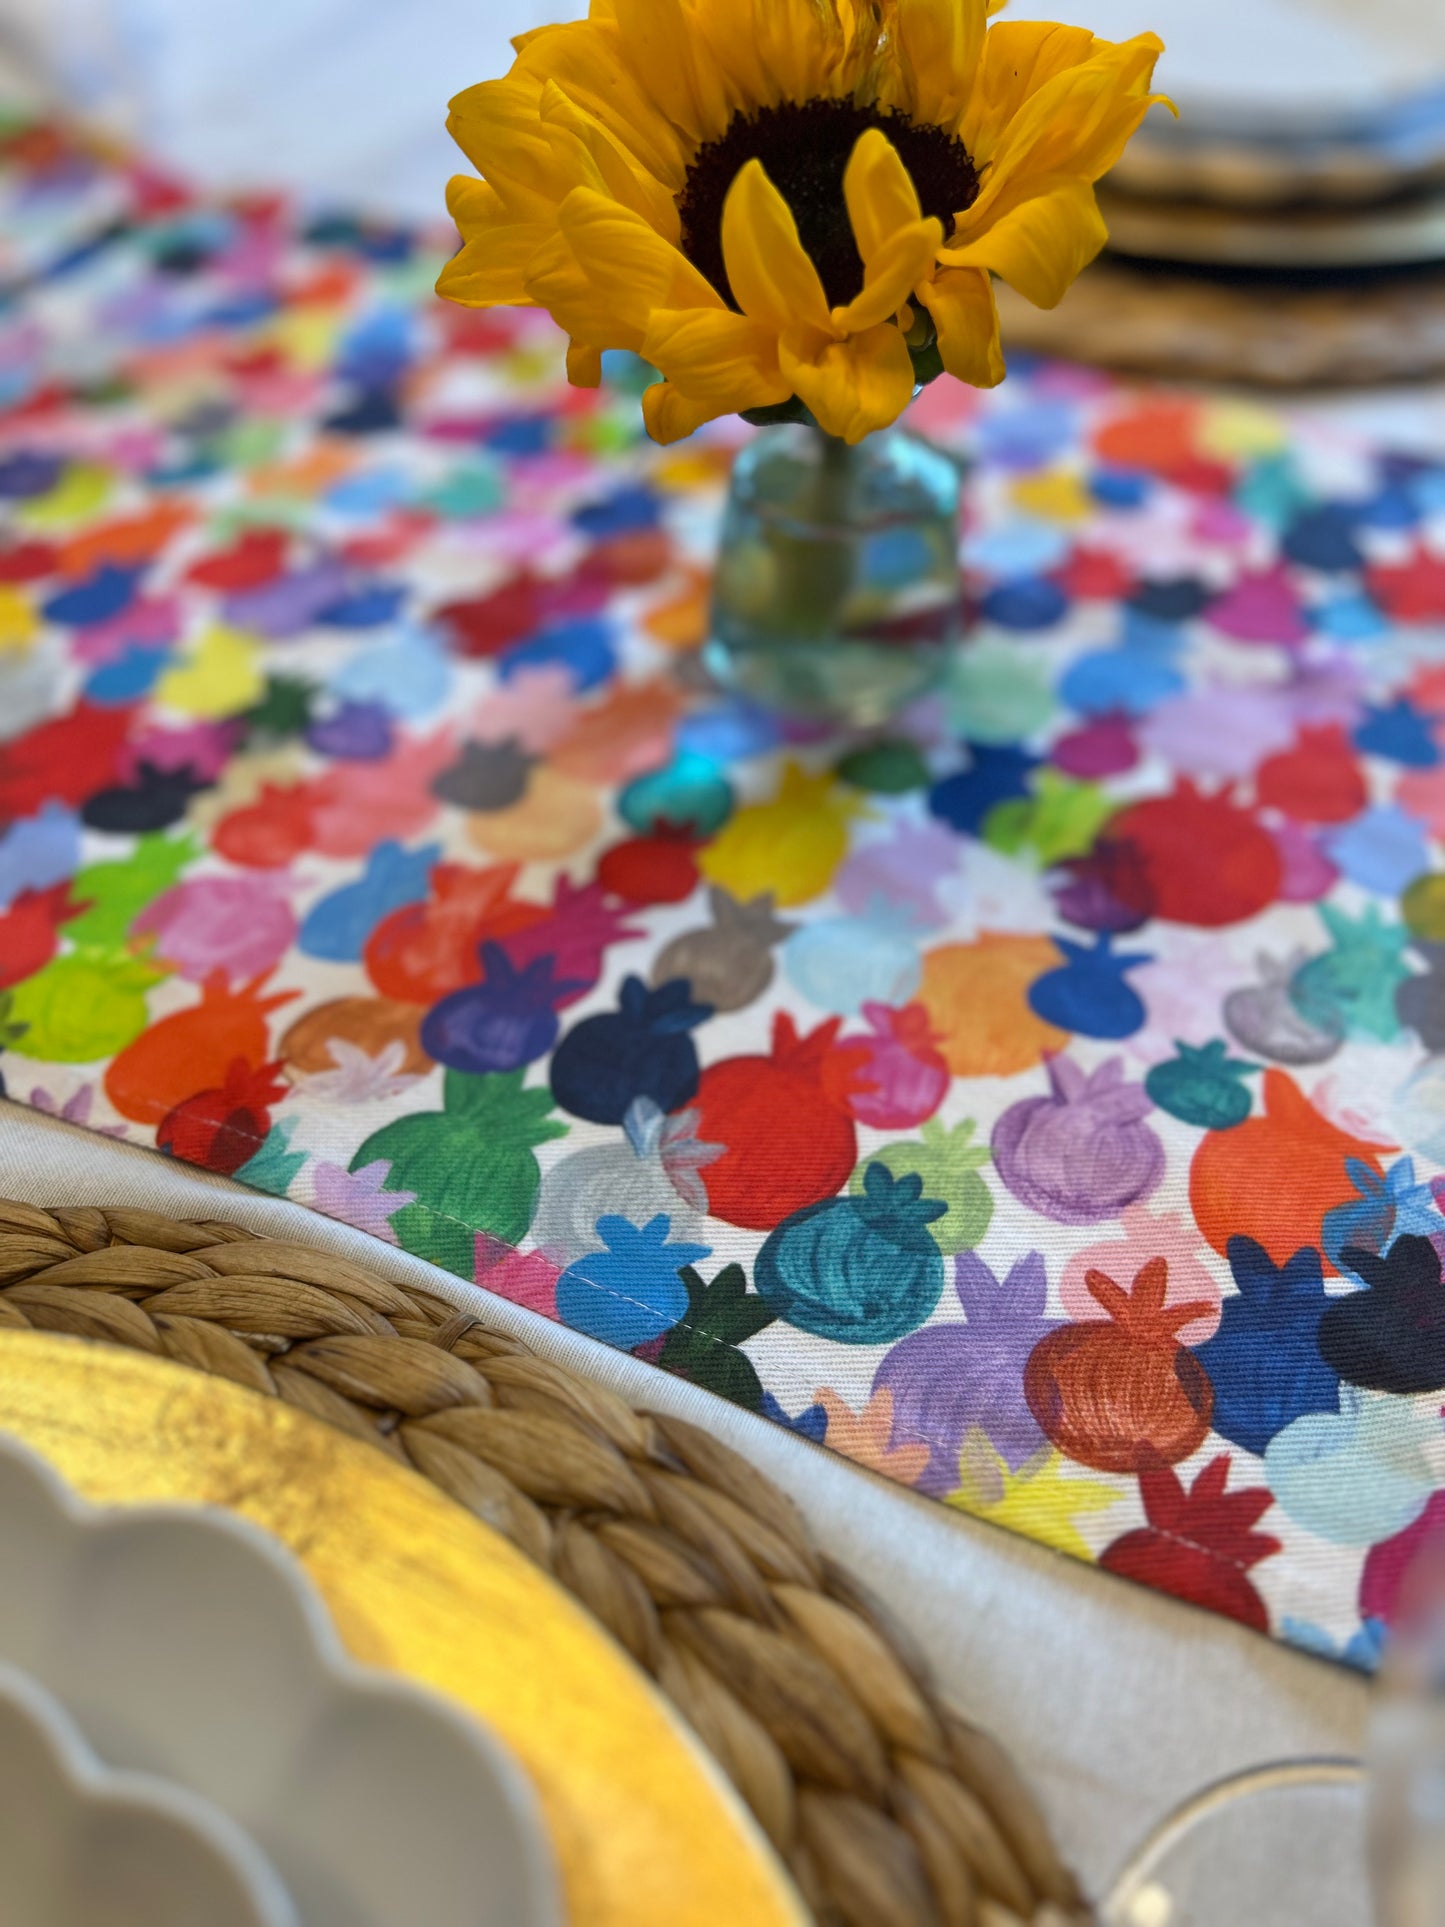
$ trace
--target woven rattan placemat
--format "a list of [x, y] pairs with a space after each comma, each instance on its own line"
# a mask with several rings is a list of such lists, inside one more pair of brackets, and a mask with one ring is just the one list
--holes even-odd
[[745, 1460], [689, 1423], [643, 1411], [436, 1298], [302, 1244], [268, 1240], [224, 1220], [185, 1222], [137, 1210], [51, 1209], [0, 1200], [0, 1326], [41, 1329], [158, 1354], [286, 1401], [377, 1445], [507, 1536], [582, 1601], [671, 1697], [730, 1775], [782, 1855], [821, 1923], [843, 1927], [1056, 1927], [1090, 1918], [1034, 1799], [996, 1741], [942, 1705], [906, 1640], [853, 1581], [816, 1550], [794, 1506]]

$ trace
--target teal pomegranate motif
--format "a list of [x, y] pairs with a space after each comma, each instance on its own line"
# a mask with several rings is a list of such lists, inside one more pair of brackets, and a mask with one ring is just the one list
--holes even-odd
[[924, 1197], [922, 1180], [912, 1172], [895, 1179], [885, 1166], [874, 1161], [865, 1168], [862, 1195], [831, 1198], [799, 1210], [778, 1225], [759, 1252], [754, 1276], [759, 1295], [778, 1318], [820, 1337], [863, 1346], [890, 1343], [919, 1327], [935, 1309], [944, 1288], [943, 1260], [929, 1226], [949, 1209], [945, 1201]]

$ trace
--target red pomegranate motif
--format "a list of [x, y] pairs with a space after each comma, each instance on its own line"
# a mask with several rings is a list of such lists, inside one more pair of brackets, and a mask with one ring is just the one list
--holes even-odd
[[196, 1092], [174, 1107], [157, 1127], [157, 1147], [187, 1161], [230, 1176], [259, 1151], [271, 1128], [269, 1106], [285, 1096], [288, 1086], [277, 1079], [278, 1063], [255, 1066], [238, 1057], [232, 1062], [220, 1087]]
[[233, 989], [219, 969], [205, 978], [199, 1003], [157, 1020], [114, 1058], [105, 1073], [104, 1086], [111, 1103], [122, 1116], [141, 1123], [156, 1123], [203, 1086], [223, 1084], [233, 1063], [257, 1064], [269, 1059], [269, 1018], [272, 1012], [301, 995], [299, 990], [281, 990], [263, 996], [264, 976]]
[[867, 1044], [837, 1044], [841, 1019], [833, 1019], [801, 1038], [788, 1014], [780, 1011], [774, 1021], [771, 1056], [741, 1056], [722, 1061], [703, 1072], [694, 1103], [699, 1116], [695, 1131], [700, 1141], [725, 1147], [701, 1174], [712, 1216], [748, 1229], [771, 1230], [792, 1213], [834, 1195], [847, 1183], [857, 1159], [856, 1128], [846, 1105], [861, 1080], [860, 1069], [869, 1052]]
[[1127, 807], [1106, 826], [1109, 839], [1130, 843], [1141, 861], [1150, 901], [1139, 906], [1147, 914], [1186, 925], [1215, 928], [1243, 921], [1265, 910], [1278, 896], [1283, 873], [1279, 849], [1265, 828], [1225, 792], [1206, 796], [1186, 778], [1167, 796], [1143, 800]]
[[693, 826], [660, 822], [650, 833], [626, 839], [601, 854], [596, 867], [597, 882], [629, 905], [651, 905], [681, 902], [691, 895], [699, 880], [696, 855], [701, 843]]
[[1258, 1487], [1226, 1492], [1231, 1460], [1226, 1453], [1207, 1463], [1187, 1492], [1172, 1467], [1141, 1474], [1139, 1487], [1149, 1525], [1122, 1535], [1103, 1551], [1098, 1562], [1102, 1568], [1232, 1618], [1260, 1632], [1269, 1631], [1269, 1611], [1248, 1575], [1251, 1568], [1281, 1549], [1281, 1541], [1252, 1529], [1274, 1501], [1268, 1489]]
[[288, 786], [265, 783], [257, 800], [227, 813], [218, 823], [212, 839], [215, 851], [240, 867], [264, 869], [285, 867], [312, 845], [317, 801], [315, 786], [303, 781]]
[[1362, 772], [1345, 732], [1337, 725], [1302, 729], [1292, 747], [1265, 760], [1256, 772], [1256, 794], [1259, 805], [1273, 807], [1295, 821], [1315, 825], [1345, 823], [1363, 811], [1369, 798]]
[[541, 923], [549, 914], [542, 905], [518, 901], [510, 893], [520, 866], [506, 863], [476, 870], [460, 864], [440, 863], [431, 872], [432, 895], [425, 902], [402, 905], [379, 921], [364, 945], [364, 966], [381, 996], [404, 1003], [431, 1005], [453, 992], [483, 979], [478, 946], [484, 941], [499, 941]]
[[1080, 1463], [1110, 1472], [1142, 1474], [1183, 1460], [1199, 1448], [1209, 1431], [1214, 1396], [1208, 1376], [1193, 1355], [1178, 1342], [1178, 1331], [1214, 1312], [1211, 1302], [1193, 1301], [1167, 1306], [1168, 1263], [1155, 1256], [1140, 1269], [1129, 1292], [1099, 1270], [1088, 1270], [1084, 1283], [1107, 1317], [1059, 1326], [1044, 1337], [1030, 1355], [1024, 1371], [1024, 1397], [1043, 1433], [1068, 1456]]

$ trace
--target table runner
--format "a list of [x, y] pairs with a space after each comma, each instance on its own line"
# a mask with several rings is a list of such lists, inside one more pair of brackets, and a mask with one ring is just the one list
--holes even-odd
[[1414, 1550], [1445, 1509], [1440, 1251], [1445, 1240], [1445, 894], [1435, 842], [1445, 831], [1445, 470], [1409, 409], [1355, 417], [1132, 388], [1068, 366], [1020, 365], [991, 397], [939, 383], [914, 405], [914, 425], [972, 463], [964, 540], [975, 626], [947, 687], [883, 735], [839, 740], [784, 724], [711, 690], [695, 659], [734, 423], [662, 452], [639, 437], [636, 364], [615, 360], [601, 392], [568, 390], [546, 318], [448, 310], [428, 293], [447, 239], [260, 198], [221, 204], [50, 128], [11, 133], [3, 191], [26, 236], [0, 332], [1, 972], [8, 1095], [309, 1204], [720, 1393], [927, 1494], [1308, 1647], [1370, 1665]]

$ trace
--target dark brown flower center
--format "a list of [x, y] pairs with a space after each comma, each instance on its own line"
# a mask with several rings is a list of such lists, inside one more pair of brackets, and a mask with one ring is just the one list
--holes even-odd
[[748, 161], [758, 159], [792, 211], [802, 243], [819, 272], [830, 306], [846, 305], [863, 287], [863, 266], [850, 226], [843, 193], [844, 173], [858, 139], [868, 128], [879, 127], [893, 144], [914, 183], [924, 215], [938, 217], [947, 237], [957, 216], [971, 206], [979, 191], [979, 175], [964, 145], [938, 126], [917, 124], [897, 111], [884, 112], [847, 101], [819, 99], [767, 108], [748, 116], [737, 115], [720, 138], [699, 148], [677, 201], [682, 225], [682, 250], [688, 259], [735, 308], [722, 254], [721, 225], [724, 202], [734, 179]]

